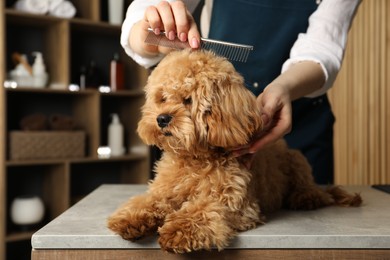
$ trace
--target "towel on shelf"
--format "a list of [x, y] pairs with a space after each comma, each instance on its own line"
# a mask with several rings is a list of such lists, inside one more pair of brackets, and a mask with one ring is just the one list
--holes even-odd
[[49, 10], [49, 0], [18, 0], [15, 4], [15, 9], [25, 12], [36, 14], [46, 14]]
[[57, 9], [57, 6], [61, 4], [64, 0], [49, 0], [49, 11], [54, 10], [56, 7]]
[[39, 113], [35, 113], [23, 117], [19, 122], [21, 130], [26, 131], [44, 131], [48, 129], [48, 123], [47, 116], [43, 114]]
[[75, 129], [75, 121], [73, 117], [71, 116], [66, 115], [62, 114], [54, 114], [49, 117], [49, 126], [51, 130], [62, 131], [71, 131]]
[[74, 17], [76, 13], [76, 9], [74, 5], [69, 1], [65, 0], [48, 0], [50, 1], [49, 6], [49, 14], [57, 17], [64, 18], [70, 18]]

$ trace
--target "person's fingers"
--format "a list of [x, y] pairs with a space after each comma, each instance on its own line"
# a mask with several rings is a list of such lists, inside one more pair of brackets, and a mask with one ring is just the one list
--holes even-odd
[[286, 112], [284, 116], [284, 117], [278, 119], [274, 118], [277, 122], [272, 122], [270, 126], [269, 125], [269, 130], [267, 130], [261, 138], [254, 142], [248, 150], [249, 153], [254, 153], [265, 146], [278, 140], [291, 131], [291, 118]]
[[263, 113], [261, 115], [262, 126], [262, 130], [266, 130], [269, 126], [271, 121], [270, 118], [267, 114]]
[[[145, 24], [153, 30], [155, 34], [160, 34], [161, 31], [164, 30], [167, 38], [170, 40], [174, 40], [177, 36], [182, 42], [188, 41], [191, 48], [196, 49], [200, 47], [200, 34], [198, 30], [197, 26], [192, 16], [186, 8], [185, 4], [181, 1], [177, 1], [170, 3], [166, 1], [161, 1], [155, 6], [149, 6], [146, 11], [144, 16]], [[172, 49], [163, 47], [159, 47], [159, 51], [162, 53], [167, 53]], [[146, 30], [149, 28], [143, 28]]]
[[262, 113], [263, 114], [267, 116], [269, 118], [273, 118], [275, 113], [279, 110], [281, 109], [282, 105], [281, 100], [280, 102], [279, 98], [270, 97], [262, 96], [260, 101], [260, 105]]
[[145, 30], [149, 29], [148, 28], [148, 27], [152, 28], [155, 33], [158, 34], [160, 33], [161, 29], [163, 26], [157, 7], [153, 6], [148, 6], [145, 12], [144, 18], [145, 22], [144, 27], [146, 24], [146, 28], [142, 28]]
[[160, 1], [157, 6], [156, 6], [164, 28], [159, 28], [164, 30], [166, 34], [166, 37], [171, 40], [174, 40], [176, 36], [176, 28], [175, 19], [172, 11], [171, 6], [168, 1]]
[[181, 1], [176, 1], [171, 4], [172, 12], [173, 12], [176, 25], [176, 30], [178, 38], [182, 41], [188, 41], [191, 48], [199, 48], [200, 44], [200, 34], [196, 24], [192, 16], [186, 8], [185, 4]]
[[190, 17], [191, 21], [190, 26], [190, 28], [188, 32], [188, 40], [190, 47], [194, 49], [198, 49], [200, 46], [200, 34], [196, 24], [192, 17]]
[[272, 131], [270, 132], [262, 137], [262, 138], [253, 143], [249, 150], [248, 148], [248, 153], [252, 154], [256, 152], [267, 145], [274, 142], [275, 141], [280, 138], [280, 135], [277, 133]]
[[239, 157], [245, 155], [245, 154], [249, 154], [249, 147], [247, 148], [243, 148], [235, 150], [233, 150], [231, 151], [231, 155], [234, 157]]
[[180, 40], [184, 42], [187, 41], [188, 29], [189, 31], [190, 25], [190, 20], [188, 17], [187, 10], [185, 4], [181, 1], [176, 1], [172, 3], [171, 4], [171, 8], [174, 16], [176, 28], [177, 36]]

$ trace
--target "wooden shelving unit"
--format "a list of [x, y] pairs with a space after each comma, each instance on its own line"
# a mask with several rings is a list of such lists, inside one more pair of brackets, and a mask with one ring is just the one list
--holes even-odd
[[[148, 72], [137, 65], [124, 53], [119, 42], [121, 26], [108, 24], [105, 14], [106, 2], [99, 0], [91, 0], [71, 1], [77, 7], [77, 16], [72, 19], [62, 19], [47, 15], [37, 15], [20, 12], [13, 9], [14, 1], [7, 0], [0, 5], [0, 52], [0, 79], [1, 85], [7, 78], [7, 74], [14, 66], [11, 59], [11, 53], [16, 52], [29, 54], [36, 50], [42, 52], [51, 82], [64, 88], [60, 89], [45, 88], [41, 89], [29, 87], [12, 89], [0, 88], [0, 136], [2, 144], [0, 148], [0, 230], [0, 259], [21, 259], [21, 251], [30, 252], [29, 241], [35, 230], [22, 231], [11, 222], [9, 215], [9, 209], [12, 199], [19, 195], [28, 193], [40, 196], [44, 201], [46, 212], [44, 224], [58, 215], [102, 183], [146, 183], [149, 178], [149, 152], [134, 152], [133, 148], [143, 145], [136, 133], [136, 128], [144, 98], [143, 88]], [[11, 130], [18, 130], [20, 120], [25, 116], [35, 112], [49, 115], [59, 113], [72, 116], [77, 127], [85, 132], [87, 137], [86, 148], [86, 156], [81, 158], [44, 160], [10, 160], [8, 135]], [[101, 93], [96, 89], [90, 89], [74, 92], [67, 90], [67, 86], [72, 83], [77, 83], [80, 67], [93, 59], [100, 70], [102, 84], [107, 84], [109, 77], [109, 63], [114, 53], [119, 53], [125, 69], [125, 90], [111, 93]], [[126, 154], [119, 157], [100, 159], [97, 155], [98, 146], [107, 145], [107, 128], [112, 113], [118, 113], [125, 130], [125, 142]], [[132, 1], [124, 1], [126, 6]]]

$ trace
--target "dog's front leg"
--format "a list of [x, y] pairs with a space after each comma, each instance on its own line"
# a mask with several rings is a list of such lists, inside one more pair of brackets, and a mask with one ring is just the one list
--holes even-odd
[[145, 236], [156, 232], [158, 227], [161, 225], [165, 217], [172, 209], [170, 205], [150, 194], [142, 194], [144, 195], [139, 195], [132, 198], [109, 217], [108, 222], [108, 227], [123, 238], [127, 240], [134, 241], [139, 239]]
[[158, 232], [160, 236], [159, 242], [162, 249], [171, 252], [182, 253], [205, 249], [209, 251], [212, 247], [216, 247], [220, 250], [226, 247], [231, 237], [233, 237], [235, 233], [230, 227], [227, 222], [226, 216], [227, 210], [226, 206], [214, 201], [206, 200], [198, 200], [184, 203], [181, 209], [168, 215], [163, 226], [158, 229]]

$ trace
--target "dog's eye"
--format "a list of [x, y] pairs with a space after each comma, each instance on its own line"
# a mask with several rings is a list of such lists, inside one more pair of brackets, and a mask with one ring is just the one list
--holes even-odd
[[189, 98], [184, 99], [183, 102], [184, 105], [188, 105], [192, 104], [192, 100], [190, 96]]
[[155, 101], [160, 104], [163, 103], [167, 102], [166, 101], [166, 95], [164, 95], [163, 91], [160, 91], [156, 93], [154, 99], [155, 97]]

